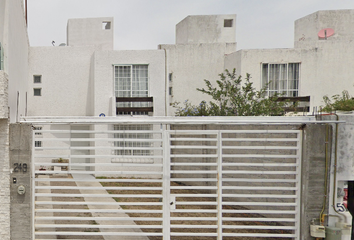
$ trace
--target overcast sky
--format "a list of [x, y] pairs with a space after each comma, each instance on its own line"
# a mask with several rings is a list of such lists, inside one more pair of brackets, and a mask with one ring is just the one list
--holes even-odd
[[67, 20], [71, 18], [114, 17], [114, 48], [118, 50], [123, 49], [157, 49], [157, 44], [175, 44], [175, 25], [189, 15], [232, 14], [237, 14], [236, 21], [236, 33], [237, 49], [268, 48], [293, 48], [293, 29], [295, 20], [319, 10], [354, 9], [354, 0], [28, 0], [28, 29], [31, 46], [51, 46], [53, 39], [57, 44], [66, 43], [66, 30]]

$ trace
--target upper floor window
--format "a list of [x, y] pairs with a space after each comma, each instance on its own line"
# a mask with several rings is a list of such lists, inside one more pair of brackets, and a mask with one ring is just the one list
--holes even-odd
[[290, 97], [294, 97], [298, 96], [299, 85], [300, 67], [300, 63], [286, 63], [278, 64], [262, 63], [262, 87], [267, 86], [267, 95], [272, 96], [276, 93], [282, 94], [284, 96]]
[[224, 19], [224, 27], [233, 27], [233, 19]]
[[[148, 97], [148, 65], [115, 65], [114, 68], [115, 93], [115, 97]], [[126, 103], [117, 103], [117, 107], [147, 107], [149, 103], [143, 102], [130, 102]]]

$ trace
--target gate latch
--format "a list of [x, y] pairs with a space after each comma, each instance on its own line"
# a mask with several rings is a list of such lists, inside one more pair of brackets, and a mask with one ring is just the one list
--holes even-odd
[[176, 196], [171, 195], [170, 198], [170, 202], [169, 200], [170, 204], [170, 208], [171, 210], [175, 210], [176, 208]]

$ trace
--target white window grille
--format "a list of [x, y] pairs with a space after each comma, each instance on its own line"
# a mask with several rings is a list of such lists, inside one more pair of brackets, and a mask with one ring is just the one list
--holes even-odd
[[290, 63], [278, 64], [262, 63], [262, 83], [263, 87], [267, 86], [267, 95], [272, 96], [276, 93], [289, 97], [297, 97], [299, 89], [300, 63]]
[[[118, 65], [114, 67], [115, 89], [115, 97], [148, 97], [148, 65]], [[148, 107], [148, 102], [127, 102], [125, 103], [117, 103], [117, 107]], [[140, 113], [132, 113], [138, 115], [146, 115], [147, 113], [142, 112]], [[128, 113], [120, 113], [123, 114], [131, 114], [130, 112]]]
[[[118, 133], [114, 133], [114, 137], [119, 141], [114, 141], [114, 146], [121, 148], [114, 151], [114, 155], [124, 155], [147, 156], [151, 155], [151, 150], [147, 149], [151, 147], [151, 142], [145, 141], [139, 141], [139, 139], [152, 139], [151, 133], [147, 132], [151, 130], [152, 126], [150, 125], [114, 125], [114, 130], [124, 131]], [[136, 141], [125, 141], [128, 139], [136, 139]], [[142, 133], [137, 132], [142, 130]]]

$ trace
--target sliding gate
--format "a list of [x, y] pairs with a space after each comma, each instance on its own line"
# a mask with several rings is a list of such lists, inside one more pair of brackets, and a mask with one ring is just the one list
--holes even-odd
[[279, 126], [265, 125], [230, 125], [224, 126], [190, 125], [148, 124], [141, 122], [137, 124], [52, 124], [34, 126], [33, 185], [33, 239], [144, 239], [148, 240], [169, 239], [193, 240], [204, 239], [298, 239], [299, 235], [301, 146], [301, 131]]

